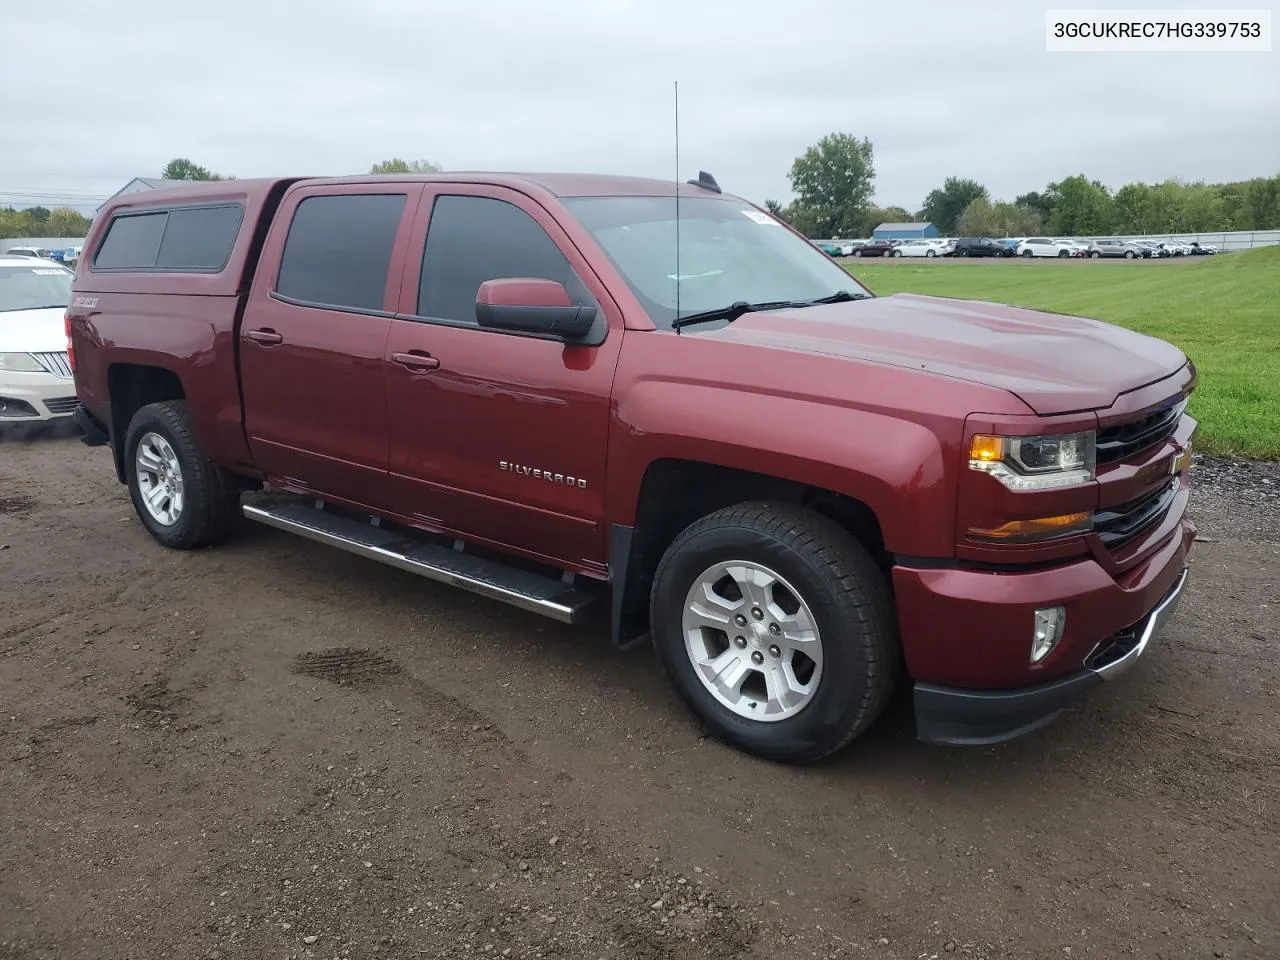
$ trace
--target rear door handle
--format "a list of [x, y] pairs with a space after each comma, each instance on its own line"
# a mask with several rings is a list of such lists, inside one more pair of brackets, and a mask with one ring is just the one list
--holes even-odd
[[283, 341], [283, 336], [269, 328], [246, 331], [245, 338], [266, 346], [278, 344]]
[[411, 369], [426, 370], [433, 370], [439, 368], [441, 361], [427, 353], [418, 351], [403, 353], [392, 353], [392, 360], [396, 363]]

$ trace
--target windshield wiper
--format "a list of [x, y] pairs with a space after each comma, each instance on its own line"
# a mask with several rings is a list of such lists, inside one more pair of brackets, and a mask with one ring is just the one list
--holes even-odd
[[804, 306], [828, 304], [866, 299], [870, 298], [868, 294], [864, 293], [855, 293], [845, 290], [841, 290], [829, 296], [799, 303], [793, 304], [793, 306]]
[[738, 301], [724, 307], [682, 316], [673, 320], [671, 326], [674, 331], [693, 324], [723, 320], [731, 322], [748, 313], [785, 308], [794, 304], [790, 301], [784, 301], [749, 303], [745, 301]]
[[678, 331], [682, 328], [693, 324], [723, 320], [731, 322], [748, 313], [790, 308], [798, 308], [856, 300], [867, 299], [869, 295], [862, 293], [851, 293], [845, 289], [828, 296], [810, 300], [749, 303], [745, 301], [738, 301], [724, 307], [682, 316], [672, 321], [672, 329]]

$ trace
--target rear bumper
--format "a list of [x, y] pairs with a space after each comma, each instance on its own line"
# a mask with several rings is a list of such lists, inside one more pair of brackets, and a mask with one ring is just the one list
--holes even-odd
[[918, 736], [924, 742], [949, 745], [987, 745], [1005, 741], [1033, 731], [1051, 722], [1071, 703], [1091, 689], [1126, 672], [1143, 654], [1153, 638], [1174, 615], [1188, 578], [1188, 568], [1182, 567], [1172, 586], [1146, 616], [1101, 641], [1087, 657], [1083, 668], [1042, 684], [1010, 690], [972, 690], [918, 682], [913, 692]]

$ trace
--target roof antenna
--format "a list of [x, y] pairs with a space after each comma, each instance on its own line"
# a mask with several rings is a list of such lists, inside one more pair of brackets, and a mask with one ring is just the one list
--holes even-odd
[[[680, 314], [681, 260], [680, 253], [680, 198], [679, 129], [678, 79], [674, 83], [674, 122], [675, 144], [675, 234], [676, 267], [675, 280], [676, 286], [675, 293], [675, 317], [678, 321]], [[675, 328], [678, 336], [680, 328], [676, 323]]]

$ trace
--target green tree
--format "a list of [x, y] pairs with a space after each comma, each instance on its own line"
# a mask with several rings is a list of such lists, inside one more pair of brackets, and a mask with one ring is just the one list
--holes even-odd
[[831, 232], [829, 216], [826, 211], [818, 210], [803, 204], [798, 201], [794, 201], [783, 209], [783, 218], [797, 230], [807, 237], [815, 239], [822, 238], [830, 238], [836, 235]]
[[847, 236], [857, 232], [862, 223], [871, 197], [874, 178], [874, 150], [871, 142], [845, 133], [833, 133], [824, 137], [793, 162], [789, 175], [792, 188], [798, 198], [792, 205], [794, 217], [790, 222], [811, 237]]
[[1042, 223], [1047, 223], [1052, 215], [1052, 199], [1048, 193], [1041, 193], [1032, 191], [1015, 197], [1014, 205], [1036, 211]]
[[373, 165], [370, 169], [370, 174], [397, 174], [420, 173], [436, 173], [441, 172], [441, 167], [433, 162], [422, 160], [406, 161], [399, 158], [393, 158]]
[[979, 197], [968, 205], [958, 221], [957, 228], [959, 233], [966, 236], [991, 237], [1029, 236], [1038, 233], [1043, 226], [1039, 211], [1013, 203], [1003, 202], [991, 203], [987, 198]]
[[51, 211], [43, 206], [34, 206], [26, 209], [25, 211], [32, 223], [43, 228], [50, 218]]
[[1082, 236], [1109, 233], [1112, 225], [1112, 198], [1106, 187], [1096, 180], [1090, 180], [1082, 175], [1074, 175], [1048, 187], [1053, 209], [1048, 228], [1058, 236]]
[[57, 208], [50, 212], [46, 228], [50, 236], [62, 238], [78, 238], [86, 235], [90, 224], [90, 220], [72, 208]]
[[164, 168], [161, 173], [161, 178], [172, 180], [207, 181], [222, 180], [226, 178], [186, 158], [173, 158]]
[[859, 228], [856, 232], [858, 237], [870, 237], [872, 233], [880, 224], [890, 222], [912, 222], [915, 217], [905, 209], [899, 206], [880, 207], [876, 206], [869, 206], [866, 211]]
[[922, 213], [925, 220], [933, 223], [941, 235], [949, 235], [955, 233], [960, 216], [973, 201], [979, 199], [990, 200], [986, 188], [973, 179], [948, 177], [940, 188], [935, 188], [926, 197]]
[[774, 216], [780, 219], [785, 219], [784, 214], [784, 207], [779, 201], [767, 198], [764, 202], [764, 206], [767, 211]]

